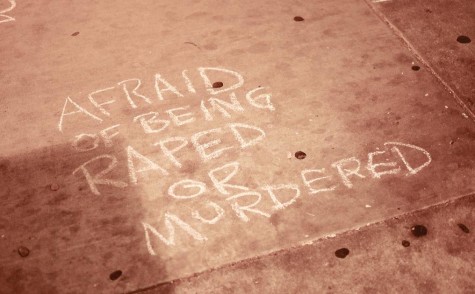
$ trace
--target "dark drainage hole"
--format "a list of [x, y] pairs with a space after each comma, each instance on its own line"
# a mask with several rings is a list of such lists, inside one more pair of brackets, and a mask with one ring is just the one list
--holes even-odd
[[110, 277], [111, 280], [117, 280], [120, 276], [121, 278], [122, 272], [121, 270], [117, 270], [117, 271], [112, 272], [109, 277]]
[[300, 16], [295, 16], [294, 19], [294, 21], [299, 22], [304, 21], [304, 18]]
[[223, 83], [221, 82], [214, 82], [212, 85], [213, 88], [219, 88], [223, 87]]
[[471, 40], [468, 36], [462, 35], [460, 36], [458, 36], [457, 39], [458, 42], [464, 44], [470, 43], [471, 41]]
[[335, 251], [335, 256], [339, 258], [345, 258], [350, 253], [349, 249], [346, 248], [342, 248]]
[[409, 247], [410, 246], [410, 242], [406, 240], [403, 240], [402, 242], [402, 246], [407, 247]]
[[21, 246], [18, 248], [18, 252], [21, 257], [27, 257], [29, 255], [30, 251], [27, 247]]
[[469, 233], [470, 231], [468, 228], [468, 227], [461, 223], [459, 223], [458, 226], [464, 233]]
[[421, 237], [427, 235], [427, 231], [428, 232], [426, 227], [422, 225], [416, 225], [411, 228], [411, 230], [413, 235], [417, 237]]
[[306, 153], [305, 153], [302, 151], [298, 151], [295, 153], [295, 157], [298, 159], [302, 159], [306, 158]]
[[412, 70], [415, 71], [419, 71], [420, 70], [420, 66], [414, 65], [413, 67], [412, 65]]

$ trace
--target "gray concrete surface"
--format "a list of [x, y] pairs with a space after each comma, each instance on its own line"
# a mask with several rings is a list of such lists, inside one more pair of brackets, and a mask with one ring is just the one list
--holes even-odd
[[[0, 20], [1, 123], [3, 139], [0, 143], [0, 195], [3, 202], [0, 220], [0, 293], [118, 293], [135, 291], [242, 291], [232, 285], [245, 286], [259, 270], [252, 261], [263, 256], [272, 269], [261, 274], [276, 283], [257, 281], [258, 286], [243, 291], [299, 291], [296, 283], [289, 281], [287, 289], [277, 280], [290, 274], [305, 287], [300, 291], [366, 292], [373, 288], [360, 280], [368, 274], [389, 279], [387, 270], [374, 261], [379, 255], [366, 255], [358, 241], [389, 245], [406, 224], [386, 220], [420, 210], [441, 224], [454, 211], [464, 212], [467, 228], [474, 227], [470, 216], [473, 200], [461, 200], [446, 210], [437, 205], [461, 199], [471, 199], [475, 189], [474, 125], [469, 101], [473, 98], [473, 73], [469, 66], [445, 71], [435, 52], [426, 54], [431, 46], [418, 40], [412, 44], [418, 22], [408, 25], [410, 29], [392, 23], [400, 9], [417, 9], [395, 3], [372, 3], [354, 0], [332, 1], [244, 1], [223, 3], [211, 0], [166, 2], [162, 1], [120, 2], [70, 1], [67, 6], [60, 2], [10, 0], [0, 10], [7, 16]], [[458, 268], [449, 251], [435, 245], [431, 252], [446, 256], [441, 261], [426, 256], [410, 282], [399, 279], [388, 280], [395, 288], [373, 287], [377, 291], [445, 291], [451, 284], [439, 280]], [[352, 264], [342, 276], [325, 276], [324, 268], [298, 271], [300, 249], [317, 259], [339, 262], [325, 252], [334, 251], [340, 236], [354, 236], [350, 257], [371, 259], [360, 275], [346, 275], [362, 264]], [[456, 60], [473, 59], [473, 43], [461, 44], [442, 34], [434, 47], [456, 46]], [[464, 275], [473, 261], [472, 245], [459, 248], [467, 262], [459, 263]], [[431, 226], [423, 240], [447, 240], [454, 226], [436, 234]], [[461, 294], [474, 288], [471, 281], [458, 276], [452, 288]], [[430, 280], [427, 271], [430, 262], [447, 267]], [[394, 261], [394, 276], [411, 278], [399, 261]], [[373, 250], [387, 257], [392, 251], [382, 246]], [[321, 274], [321, 282], [310, 283], [313, 271]], [[412, 241], [410, 248], [398, 248], [398, 254], [416, 251]], [[429, 283], [426, 288], [416, 280], [418, 275]], [[471, 29], [454, 21], [453, 27]], [[380, 233], [397, 226], [388, 236]], [[332, 278], [340, 287], [328, 284]], [[462, 238], [473, 238], [471, 232]]]

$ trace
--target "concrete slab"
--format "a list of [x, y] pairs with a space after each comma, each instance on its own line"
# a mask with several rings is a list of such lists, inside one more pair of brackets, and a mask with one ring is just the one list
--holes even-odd
[[475, 119], [475, 58], [475, 46], [473, 41], [475, 37], [475, 23], [473, 19], [475, 12], [475, 6], [471, 0], [444, 1], [440, 0], [432, 1], [427, 0], [417, 1], [396, 0], [382, 1], [368, 1], [380, 14], [381, 18], [389, 23], [399, 36], [403, 38], [424, 64], [453, 92], [456, 99], [466, 106], [465, 113]]
[[15, 20], [0, 23], [2, 59], [0, 63], [2, 115], [0, 121], [6, 131], [0, 146], [1, 196], [4, 203], [0, 223], [0, 292], [28, 293], [33, 288], [42, 293], [104, 293], [132, 291], [301, 244], [474, 192], [474, 128], [445, 87], [425, 68], [415, 72], [410, 68], [418, 61], [364, 2], [353, 0], [279, 3], [247, 1], [225, 3], [209, 0], [197, 2], [177, 1], [173, 5], [151, 1], [121, 3], [72, 1], [66, 9], [60, 2], [24, 1], [5, 13]]
[[[413, 213], [399, 216], [389, 220], [330, 238], [320, 240], [310, 245], [294, 248], [208, 272], [196, 277], [175, 281], [140, 292], [144, 294], [165, 293], [474, 293], [475, 283], [472, 278], [474, 265], [473, 252], [475, 216], [472, 209], [475, 204], [475, 194], [455, 201]], [[420, 227], [426, 228], [425, 235], [423, 229], [413, 230]]]

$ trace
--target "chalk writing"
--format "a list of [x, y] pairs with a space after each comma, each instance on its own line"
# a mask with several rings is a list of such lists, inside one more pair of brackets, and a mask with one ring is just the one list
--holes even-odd
[[[63, 122], [65, 117], [68, 116], [81, 113], [92, 119], [97, 121], [102, 122], [103, 120], [85, 109], [72, 100], [70, 97], [67, 97], [64, 104], [60, 118], [58, 125], [58, 128], [62, 133], [63, 129]], [[66, 112], [66, 108], [67, 110], [69, 104], [70, 104], [75, 107], [76, 111], [74, 111]]]
[[210, 224], [214, 224], [224, 217], [224, 213], [225, 213], [224, 209], [214, 202], [210, 201], [207, 201], [207, 205], [212, 207], [215, 211], [216, 212], [216, 216], [214, 218], [210, 219], [205, 219], [200, 215], [199, 211], [196, 210], [192, 212], [192, 217], [203, 222], [203, 223]]
[[311, 194], [315, 194], [323, 192], [334, 191], [337, 187], [337, 185], [331, 185], [333, 186], [317, 189], [315, 189], [311, 186], [314, 182], [327, 179], [329, 180], [333, 179], [331, 175], [309, 179], [307, 177], [308, 174], [314, 173], [321, 174], [325, 174], [326, 171], [324, 167], [321, 169], [303, 170], [301, 173], [302, 179], [305, 186], [309, 189], [309, 193]]
[[[266, 138], [266, 129], [244, 120], [246, 111], [255, 111], [261, 114], [273, 114], [276, 110], [270, 91], [261, 86], [242, 92], [244, 85], [244, 77], [236, 71], [215, 67], [198, 67], [194, 75], [201, 77], [201, 85], [192, 79], [194, 73], [185, 69], [177, 75], [184, 83], [177, 85], [156, 72], [150, 82], [154, 95], [144, 94], [142, 79], [133, 78], [120, 81], [113, 86], [93, 91], [87, 95], [88, 106], [70, 97], [65, 98], [57, 128], [61, 133], [69, 133], [73, 130], [75, 121], [87, 119], [95, 126], [100, 126], [99, 130], [73, 134], [71, 146], [75, 152], [92, 153], [96, 150], [105, 150], [103, 154], [94, 156], [71, 172], [75, 177], [86, 182], [92, 194], [99, 196], [108, 191], [139, 185], [148, 180], [168, 179], [163, 197], [176, 202], [203, 203], [188, 212], [161, 211], [156, 219], [139, 220], [143, 228], [146, 247], [150, 255], [156, 255], [156, 248], [176, 246], [187, 236], [198, 243], [208, 240], [203, 229], [219, 223], [226, 218], [233, 218], [246, 224], [255, 219], [268, 219], [274, 212], [284, 210], [306, 197], [312, 198], [329, 193], [354, 189], [363, 183], [403, 175], [407, 177], [417, 175], [433, 161], [428, 151], [418, 146], [406, 143], [391, 141], [383, 143], [381, 147], [368, 153], [364, 158], [354, 155], [327, 164], [306, 161], [313, 166], [297, 171], [296, 182], [253, 184], [243, 183], [240, 176], [246, 172], [238, 160], [225, 160], [229, 155], [262, 144]], [[176, 172], [182, 170], [185, 164], [184, 158], [206, 167], [205, 178], [176, 178]], [[114, 117], [114, 105], [122, 102], [125, 106], [141, 113], [134, 113], [129, 125], [121, 119], [120, 124], [108, 122]], [[125, 137], [130, 129], [136, 134], [152, 140], [148, 145], [142, 140], [136, 149], [133, 139], [121, 148], [111, 148], [119, 139]], [[226, 84], [214, 89], [212, 77], [219, 76]], [[197, 96], [205, 92], [208, 97], [186, 100], [188, 96]], [[127, 169], [127, 175], [119, 173], [115, 170], [121, 167]], [[157, 103], [168, 105], [158, 110], [153, 109]], [[192, 127], [194, 131], [183, 134], [183, 130]], [[123, 152], [123, 156], [118, 156], [110, 151]], [[200, 128], [205, 122], [209, 126]], [[220, 196], [211, 200], [210, 196]], [[171, 102], [179, 104], [170, 106]]]
[[151, 245], [149, 233], [150, 232], [157, 237], [167, 245], [171, 246], [175, 244], [175, 226], [172, 224], [174, 223], [191, 236], [197, 241], [204, 241], [208, 239], [194, 229], [189, 225], [174, 214], [166, 213], [164, 219], [165, 217], [165, 226], [169, 235], [168, 238], [159, 233], [154, 227], [147, 223], [141, 222], [144, 228], [147, 247], [148, 250], [151, 255], [156, 255], [156, 254]]
[[[158, 171], [161, 175], [166, 175], [170, 174], [166, 170], [150, 159], [140, 153], [130, 146], [127, 146], [127, 158], [129, 177], [131, 183], [136, 185], [138, 181], [137, 178], [137, 173], [142, 173], [148, 171]], [[137, 160], [142, 163], [143, 167], [139, 169], [136, 169], [136, 162]]]
[[[278, 185], [270, 185], [261, 187], [261, 189], [266, 190], [269, 194], [270, 197], [274, 203], [273, 209], [278, 210], [283, 209], [292, 204], [296, 202], [297, 198], [300, 196], [301, 192], [299, 186], [295, 184], [282, 184]], [[283, 203], [278, 199], [274, 192], [277, 190], [282, 190], [284, 189], [290, 189], [295, 191], [295, 195], [289, 200]]]
[[[337, 189], [353, 189], [357, 181], [379, 180], [384, 176], [392, 176], [403, 173], [403, 166], [407, 171], [406, 176], [413, 176], [429, 165], [431, 161], [429, 152], [420, 147], [410, 144], [398, 142], [385, 142], [383, 146], [392, 147], [388, 150], [371, 152], [367, 154], [368, 162], [365, 171], [361, 168], [360, 159], [354, 156], [336, 161], [330, 164], [331, 170], [324, 168], [301, 170], [301, 177], [303, 185], [306, 189], [307, 195], [312, 196], [321, 193], [329, 193]], [[252, 215], [267, 218], [275, 211], [284, 209], [296, 203], [302, 194], [301, 184], [297, 183], [264, 185], [253, 189], [233, 181], [240, 169], [240, 162], [230, 162], [212, 169], [208, 173], [209, 180], [216, 191], [225, 196], [225, 200], [238, 219], [244, 222], [249, 222]], [[173, 198], [179, 200], [185, 200], [206, 195], [211, 191], [208, 185], [204, 182], [187, 179], [172, 184], [169, 189], [169, 195]], [[213, 206], [217, 216], [209, 220], [203, 219], [196, 210], [191, 213], [192, 218], [206, 224], [216, 224], [224, 218], [224, 208], [215, 202], [211, 204], [207, 202], [207, 206]], [[266, 208], [258, 207], [264, 195], [258, 191], [265, 191], [274, 205]], [[392, 156], [395, 161], [380, 163], [375, 163], [375, 155], [385, 154]], [[409, 161], [407, 153], [414, 157], [413, 151], [426, 157], [425, 162], [418, 159], [416, 164]], [[189, 194], [177, 196], [173, 191], [179, 186], [189, 190]], [[389, 169], [376, 172], [375, 169], [384, 167]], [[405, 147], [404, 153], [400, 148], [394, 150], [394, 146]], [[395, 162], [399, 159], [400, 163]]]
[[[260, 203], [262, 197], [260, 193], [252, 191], [245, 192], [239, 193], [225, 199], [232, 202], [231, 207], [235, 212], [240, 219], [245, 222], [249, 222], [250, 218], [248, 216], [245, 212], [254, 213], [269, 218], [270, 214], [253, 207]], [[239, 204], [238, 199], [243, 198], [249, 196], [255, 196], [255, 201], [247, 205]]]
[[15, 0], [6, 0], [9, 2], [10, 6], [7, 8], [0, 10], [0, 23], [14, 21], [15, 19], [14, 17], [4, 14], [11, 11], [16, 7], [16, 3]]
[[[240, 102], [234, 90], [243, 86], [243, 77], [237, 72], [221, 68], [198, 68], [199, 73], [203, 80], [207, 91], [212, 95], [216, 95], [225, 93], [229, 95], [229, 101], [217, 96], [199, 100], [199, 107], [202, 117], [206, 121], [213, 121], [217, 112], [224, 118], [231, 118], [233, 113], [243, 113], [245, 109], [244, 105]], [[117, 87], [106, 87], [91, 92], [87, 96], [89, 103], [100, 113], [95, 113], [90, 106], [81, 105], [76, 99], [69, 97], [65, 99], [58, 124], [58, 131], [64, 132], [66, 124], [70, 124], [72, 118], [77, 120], [87, 118], [99, 125], [112, 116], [111, 110], [105, 107], [121, 102], [116, 98], [109, 98], [104, 101], [104, 96], [109, 96]], [[184, 98], [184, 94], [178, 90], [177, 86], [171, 84], [158, 72], [153, 79], [153, 86], [156, 95], [156, 99], [151, 98], [139, 92], [143, 82], [137, 78], [127, 79], [116, 83], [122, 90], [124, 99], [132, 109], [138, 109], [142, 106], [153, 105], [158, 102], [163, 102], [167, 99], [177, 99]], [[159, 119], [160, 113], [155, 111], [143, 113], [134, 117], [133, 121], [139, 123], [146, 133], [158, 133], [170, 127], [170, 123], [177, 127], [192, 123], [198, 119], [195, 113], [186, 110], [191, 108], [190, 104], [166, 109], [162, 113], [170, 119], [163, 118]], [[271, 100], [272, 96], [263, 86], [250, 90], [244, 95], [248, 105], [252, 108], [271, 112], [275, 110]], [[208, 76], [210, 72], [229, 75], [228, 79], [236, 79], [235, 83], [219, 89], [214, 89]], [[197, 92], [189, 77], [186, 69], [181, 74], [187, 89], [190, 94], [196, 96]]]
[[[116, 180], [108, 179], [104, 178], [107, 174], [111, 172], [117, 165], [117, 160], [115, 156], [110, 155], [102, 155], [95, 157], [81, 165], [81, 166], [74, 170], [73, 173], [74, 174], [78, 173], [81, 170], [87, 182], [92, 193], [96, 195], [101, 195], [96, 185], [104, 185], [113, 186], [119, 188], [123, 188], [128, 186], [127, 182]], [[106, 168], [95, 175], [92, 175], [86, 167], [95, 162], [97, 162], [104, 159], [110, 160], [110, 164]]]

